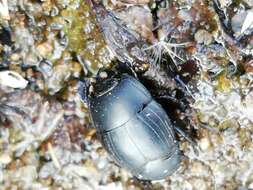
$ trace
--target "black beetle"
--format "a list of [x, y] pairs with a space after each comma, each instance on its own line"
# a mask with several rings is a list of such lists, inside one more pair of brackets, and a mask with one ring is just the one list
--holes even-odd
[[[151, 95], [149, 91], [137, 79], [141, 73], [143, 79], [149, 81], [170, 91], [166, 85], [172, 80], [163, 69], [156, 67], [151, 67], [152, 58], [145, 53], [142, 46], [145, 42], [141, 38], [137, 38], [112, 12], [106, 10], [104, 6], [100, 3], [90, 0], [90, 3], [96, 15], [99, 27], [103, 34], [107, 44], [117, 57], [118, 61], [114, 68], [109, 68], [106, 73], [110, 75], [105, 78], [100, 78], [101, 70], [97, 73], [96, 82], [92, 86], [92, 91], [88, 90], [87, 83], [80, 83], [79, 92], [82, 98], [88, 105], [92, 120], [103, 145], [118, 165], [127, 169], [135, 176], [140, 179], [149, 180], [158, 180], [170, 175], [180, 166], [181, 158], [181, 153], [179, 149], [179, 145], [175, 137], [175, 131], [179, 133], [191, 143], [195, 144], [180, 128], [177, 124], [173, 126], [165, 110], [161, 106]], [[170, 99], [174, 102], [174, 98], [166, 95], [167, 91], [164, 96], [157, 96], [160, 98]], [[179, 81], [181, 86], [186, 87], [180, 79], [175, 77], [175, 81]], [[144, 68], [147, 63], [149, 66], [148, 71]], [[156, 73], [155, 77], [151, 73]], [[122, 68], [126, 70], [123, 73]]]
[[[90, 114], [94, 125], [104, 147], [118, 165], [127, 169], [135, 176], [140, 179], [151, 180], [157, 180], [162, 179], [171, 174], [179, 167], [181, 160], [181, 155], [178, 143], [175, 137], [174, 127], [166, 113], [159, 103], [154, 100], [148, 90], [135, 78], [127, 74], [123, 74], [116, 77], [109, 77], [98, 82], [93, 85], [93, 92], [89, 94], [86, 100], [89, 106]], [[82, 87], [80, 94], [85, 90]]]

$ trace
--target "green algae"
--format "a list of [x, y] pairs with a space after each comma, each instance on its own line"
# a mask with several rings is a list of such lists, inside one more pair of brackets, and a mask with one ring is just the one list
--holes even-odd
[[[101, 53], [106, 47], [103, 37], [99, 31], [95, 24], [95, 17], [91, 14], [91, 10], [85, 1], [80, 1], [80, 6], [77, 8], [69, 6], [67, 9], [62, 10], [60, 14], [60, 18], [65, 20], [63, 27], [63, 29], [66, 34], [68, 38], [68, 46], [67, 48], [69, 51], [81, 56], [86, 62], [90, 63], [90, 69], [95, 72], [100, 67], [105, 64], [101, 58]], [[87, 27], [88, 32], [86, 31], [85, 27]], [[93, 46], [90, 48], [87, 46]]]

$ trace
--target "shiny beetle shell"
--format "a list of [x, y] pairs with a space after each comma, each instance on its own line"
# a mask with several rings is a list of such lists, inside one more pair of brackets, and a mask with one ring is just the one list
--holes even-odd
[[98, 83], [94, 87], [94, 94], [89, 97], [91, 117], [105, 148], [118, 165], [127, 169], [135, 176], [138, 178], [148, 180], [156, 180], [163, 179], [167, 176], [170, 175], [179, 167], [181, 159], [178, 143], [175, 138], [175, 134], [171, 122], [163, 108], [152, 98], [148, 90], [137, 80], [129, 75], [124, 74], [119, 78], [106, 79]]

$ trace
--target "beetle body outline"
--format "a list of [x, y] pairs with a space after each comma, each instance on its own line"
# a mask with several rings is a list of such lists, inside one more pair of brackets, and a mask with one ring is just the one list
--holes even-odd
[[148, 180], [158, 180], [163, 179], [167, 176], [171, 175], [179, 167], [181, 160], [181, 155], [178, 143], [175, 137], [174, 128], [169, 118], [163, 108], [152, 97], [149, 92], [140, 82], [130, 75], [124, 74], [117, 78], [107, 78], [94, 85], [94, 94], [89, 96], [89, 107], [92, 120], [96, 128], [102, 143], [104, 147], [118, 165], [129, 170], [132, 174], [138, 178]]

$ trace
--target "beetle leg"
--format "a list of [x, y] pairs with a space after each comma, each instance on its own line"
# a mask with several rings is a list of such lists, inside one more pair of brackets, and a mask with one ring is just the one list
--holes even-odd
[[185, 110], [186, 109], [186, 105], [181, 101], [174, 97], [170, 95], [164, 95], [156, 97], [156, 99], [164, 99], [169, 101], [177, 105], [178, 105], [181, 110]]
[[116, 66], [118, 66], [118, 70], [121, 71], [125, 72], [129, 74], [138, 80], [138, 78], [137, 74], [133, 68], [133, 65], [131, 63], [127, 62], [121, 62]]
[[87, 104], [89, 106], [88, 96], [90, 83], [88, 80], [83, 80], [85, 81], [78, 81], [78, 93], [83, 103]]
[[194, 152], [197, 154], [199, 154], [199, 152], [197, 148], [195, 147], [198, 147], [197, 143], [186, 134], [185, 131], [183, 131], [180, 127], [176, 126], [174, 126], [174, 128], [178, 134], [179, 134], [190, 143], [193, 148]]
[[138, 78], [137, 74], [133, 68], [132, 64], [128, 62], [125, 62], [126, 65], [129, 70], [136, 79], [138, 79]]
[[133, 180], [139, 184], [142, 188], [143, 189], [147, 189], [148, 190], [153, 189], [152, 186], [151, 180], [147, 180], [139, 179], [138, 178], [134, 176], [133, 179]]
[[179, 104], [179, 100], [174, 97], [170, 95], [161, 95], [163, 96], [159, 96], [155, 98], [162, 99], [166, 99], [173, 102], [177, 104]]
[[182, 80], [179, 75], [176, 75], [174, 78], [177, 83], [182, 87], [183, 92], [187, 94], [193, 98], [194, 99], [195, 99], [193, 94], [191, 90]]
[[195, 146], [196, 144], [182, 129], [180, 127], [174, 126], [175, 129], [178, 134], [179, 134], [184, 138], [190, 143]]

